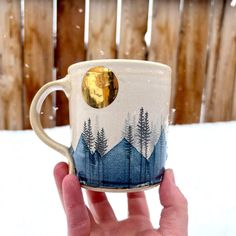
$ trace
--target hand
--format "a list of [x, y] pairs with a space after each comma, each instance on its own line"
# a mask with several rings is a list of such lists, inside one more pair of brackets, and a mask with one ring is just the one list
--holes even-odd
[[55, 166], [54, 173], [55, 179], [59, 194], [67, 217], [68, 231], [68, 236], [108, 235], [117, 236], [115, 235], [126, 236], [153, 236], [188, 236], [187, 228], [188, 222], [187, 201], [176, 185], [175, 183], [173, 171], [169, 169], [165, 171], [164, 178], [159, 190], [160, 197], [160, 201], [163, 207], [159, 223], [161, 228], [157, 229], [154, 229], [149, 218], [149, 212], [144, 192], [128, 193], [128, 218], [118, 222], [111, 206], [108, 201], [105, 193], [90, 191], [86, 191], [89, 204], [89, 208], [85, 205], [80, 184], [75, 175], [68, 175], [68, 167], [66, 163], [60, 163]]

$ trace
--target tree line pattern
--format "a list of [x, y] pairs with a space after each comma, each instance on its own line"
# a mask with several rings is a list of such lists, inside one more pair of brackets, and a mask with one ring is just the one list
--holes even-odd
[[103, 127], [102, 129], [97, 131], [96, 138], [94, 136], [92, 130], [91, 120], [90, 117], [86, 123], [86, 121], [84, 122], [83, 131], [82, 135], [85, 142], [91, 153], [95, 147], [95, 150], [99, 152], [101, 156], [103, 156], [107, 150], [108, 147], [107, 142], [108, 141], [105, 135], [105, 131]]
[[[148, 150], [150, 143], [153, 147], [154, 146], [153, 139], [150, 135], [154, 132], [156, 133], [153, 126], [152, 127], [152, 131], [151, 131], [149, 119], [149, 115], [147, 111], [145, 112], [143, 107], [141, 107], [139, 113], [139, 118], [137, 123], [136, 126], [131, 124], [130, 123], [129, 118], [125, 120], [125, 127], [122, 133], [122, 135], [130, 144], [134, 145], [138, 143], [139, 150], [142, 155], [146, 158], [148, 158]], [[106, 153], [108, 146], [108, 140], [106, 137], [104, 128], [101, 128], [101, 129], [97, 131], [96, 135], [93, 134], [93, 130], [91, 122], [91, 121], [90, 117], [87, 121], [84, 121], [82, 136], [87, 146], [91, 152], [98, 151], [102, 157]], [[134, 123], [135, 121], [135, 116], [134, 118]]]
[[[93, 130], [92, 123], [90, 118], [84, 122], [82, 134], [76, 150], [73, 154], [76, 164], [78, 167], [77, 173], [82, 181], [87, 184], [97, 186], [103, 185], [107, 187], [113, 187], [113, 182], [119, 185], [119, 187], [131, 187], [140, 183], [144, 184], [152, 182], [160, 181], [160, 177], [164, 166], [165, 158], [165, 153], [163, 153], [166, 144], [165, 139], [164, 130], [162, 127], [161, 130], [159, 140], [157, 146], [157, 137], [158, 133], [155, 126], [152, 122], [150, 126], [148, 111], [147, 113], [142, 106], [139, 111], [137, 122], [134, 116], [132, 123], [129, 116], [125, 121], [124, 129], [122, 133], [123, 139], [117, 145], [107, 152], [108, 146], [108, 141], [104, 127], [95, 131], [96, 135], [93, 134]], [[148, 148], [153, 145], [153, 151], [149, 157], [148, 155]], [[114, 174], [112, 173], [116, 173], [114, 179], [112, 179]], [[138, 150], [134, 147], [138, 145]], [[121, 184], [125, 182], [125, 186]], [[153, 137], [154, 134], [156, 138]]]

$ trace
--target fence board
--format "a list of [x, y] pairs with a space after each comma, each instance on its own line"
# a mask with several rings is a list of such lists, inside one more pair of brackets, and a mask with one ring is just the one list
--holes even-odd
[[[52, 80], [53, 60], [53, 43], [52, 39], [53, 13], [53, 0], [25, 0], [24, 24], [24, 72], [25, 100], [25, 108], [24, 115], [25, 119], [24, 124], [25, 128], [30, 128], [29, 119], [29, 107], [33, 97], [37, 91], [41, 86], [47, 82]], [[48, 97], [45, 103], [42, 110], [42, 125], [45, 127], [50, 127], [55, 124], [52, 107], [52, 97]]]
[[223, 121], [227, 120], [236, 119], [235, 112], [236, 108], [236, 104], [233, 103], [235, 94], [234, 88], [236, 81], [235, 74], [236, 76], [236, 21], [232, 19], [236, 19], [236, 13], [235, 9], [230, 6], [230, 0], [224, 2], [224, 4], [220, 1], [215, 1], [214, 3], [213, 28], [210, 46], [209, 65], [207, 73], [206, 94], [206, 114], [205, 118], [207, 122], [218, 121]]
[[87, 58], [88, 60], [95, 59], [112, 58], [116, 58], [116, 26], [117, 4], [117, 0], [91, 0], [90, 3], [89, 26], [89, 34], [88, 41]]
[[200, 114], [202, 97], [202, 93], [204, 82], [206, 65], [208, 30], [209, 29], [208, 25], [210, 12], [210, 0], [205, 1], [189, 0], [185, 0], [183, 10], [181, 32], [180, 32], [177, 71], [177, 86], [175, 104], [176, 111], [175, 118], [176, 123], [195, 123], [200, 121]]
[[22, 129], [23, 125], [22, 116], [22, 69], [21, 71], [22, 59], [21, 43], [20, 28], [21, 27], [20, 20], [20, 2], [16, 0], [9, 1], [5, 0], [1, 1], [0, 14], [0, 30], [1, 34], [0, 39], [0, 129], [10, 129], [14, 130], [18, 129]]
[[172, 87], [170, 107], [173, 108], [174, 106], [175, 95], [176, 85], [176, 76], [177, 54], [179, 41], [180, 21], [181, 17], [180, 6], [180, 1], [176, 0], [168, 0], [170, 1], [162, 0], [154, 0], [153, 5], [152, 29], [150, 49], [149, 49], [148, 60], [160, 62], [169, 65], [172, 69]]
[[130, 0], [123, 0], [122, 3], [121, 19], [120, 40], [119, 48], [118, 53], [118, 58], [127, 59], [145, 59], [147, 50], [145, 40], [145, 34], [147, 30], [148, 6], [148, 0], [138, 0], [134, 1]]
[[[236, 120], [236, 73], [235, 71], [234, 84], [234, 90], [233, 97], [232, 110], [232, 114], [231, 118], [232, 120]], [[235, 67], [236, 69], [236, 64]]]
[[[74, 63], [85, 60], [84, 30], [85, 16], [85, 0], [73, 0], [69, 1], [65, 0], [58, 0], [57, 5], [57, 41], [55, 61], [56, 66], [57, 70], [57, 79], [64, 77], [67, 73], [68, 66]], [[56, 103], [58, 110], [56, 110], [56, 125], [64, 125], [69, 123], [68, 117], [68, 101], [63, 93], [57, 93], [56, 99]]]

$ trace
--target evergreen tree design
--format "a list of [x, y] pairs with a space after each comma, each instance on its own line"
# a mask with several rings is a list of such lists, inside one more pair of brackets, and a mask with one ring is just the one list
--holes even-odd
[[100, 131], [97, 131], [97, 134], [95, 144], [95, 148], [100, 154], [101, 145], [100, 144], [101, 142]]
[[88, 122], [87, 129], [86, 138], [86, 142], [88, 147], [90, 151], [91, 153], [94, 146], [94, 139], [92, 131], [91, 119], [89, 117]]
[[135, 146], [137, 142], [137, 137], [136, 126], [137, 128], [136, 116], [134, 115], [132, 119], [131, 125], [133, 132], [133, 139], [134, 137], [133, 145]]
[[89, 164], [88, 160], [90, 153], [87, 152], [87, 138], [88, 134], [87, 123], [88, 122], [84, 121], [83, 130], [82, 136], [83, 138], [82, 140], [84, 148], [85, 156], [85, 179], [87, 175], [88, 176], [89, 171], [88, 164]]
[[101, 157], [102, 156], [106, 153], [108, 145], [107, 146], [107, 142], [108, 140], [106, 138], [104, 128], [102, 128], [100, 134], [101, 141], [100, 139], [101, 143], [100, 144], [101, 147], [100, 150]]
[[94, 145], [94, 139], [92, 131], [91, 119], [89, 118], [87, 122], [85, 120], [83, 127], [83, 133], [82, 133], [84, 144], [89, 149], [89, 153], [87, 154], [86, 152], [85, 157], [85, 175], [90, 177], [91, 180], [92, 174], [92, 169], [90, 165], [90, 161], [91, 159], [91, 163], [95, 164], [95, 160], [93, 158], [92, 152]]
[[[137, 126], [137, 133], [138, 143], [140, 150], [141, 155], [147, 159], [148, 155], [148, 150], [149, 144], [151, 140], [151, 132], [149, 122], [149, 117], [148, 112], [144, 112], [144, 108], [142, 106], [140, 109], [139, 118]], [[141, 169], [140, 174], [140, 181], [146, 181], [147, 171], [146, 161], [142, 159], [142, 160], [140, 164]], [[143, 168], [145, 172], [143, 174], [142, 172]]]
[[145, 155], [146, 159], [148, 156], [148, 152], [147, 154], [148, 148], [148, 146], [151, 140], [151, 133], [149, 123], [148, 112], [145, 112], [144, 123], [144, 132], [143, 137], [144, 141], [143, 139]]
[[122, 137], [125, 138], [126, 138], [126, 137], [128, 133], [128, 128], [130, 124], [130, 113], [128, 113], [126, 118], [124, 122], [124, 126], [122, 132]]
[[128, 133], [126, 137], [127, 137], [127, 140], [132, 146], [134, 142], [134, 140], [133, 134], [132, 127], [130, 124], [128, 127]]
[[139, 118], [137, 126], [137, 134], [138, 142], [140, 150], [140, 152], [143, 156], [147, 158], [148, 156], [148, 147], [151, 140], [151, 132], [149, 122], [149, 117], [148, 112], [143, 113], [145, 112], [144, 111], [143, 107], [141, 107], [139, 115]]
[[[95, 147], [96, 151], [100, 154], [100, 157], [102, 157], [104, 156], [106, 152], [108, 147], [107, 142], [108, 140], [106, 138], [104, 128], [103, 128], [99, 131], [97, 131], [97, 134], [95, 143]], [[103, 158], [99, 158], [98, 163], [98, 174], [99, 182], [102, 182], [104, 178], [103, 160]]]
[[131, 125], [129, 125], [128, 128], [128, 133], [126, 134], [126, 138], [127, 142], [125, 143], [125, 147], [126, 155], [128, 159], [128, 178], [127, 183], [128, 181], [128, 187], [130, 186], [131, 180], [131, 162], [132, 148], [134, 141], [133, 133], [133, 129]]
[[[142, 106], [140, 109], [139, 118], [137, 126], [137, 132], [138, 144], [140, 149], [140, 153], [142, 157], [143, 155], [144, 139], [144, 131], [145, 127], [144, 123], [145, 121], [144, 110]], [[143, 158], [141, 158], [140, 167], [140, 182], [144, 181], [143, 180], [144, 174], [142, 170], [143, 170], [143, 163], [144, 165], [143, 160], [144, 162]]]
[[102, 128], [101, 131], [99, 131], [98, 130], [96, 139], [95, 144], [95, 148], [99, 153], [101, 156], [105, 156], [104, 155], [106, 152], [108, 147], [107, 142], [108, 140], [106, 138], [104, 128]]
[[137, 126], [137, 133], [138, 143], [140, 148], [140, 152], [143, 156], [143, 148], [144, 134], [145, 124], [144, 126], [145, 119], [144, 114], [144, 110], [142, 106], [140, 109], [139, 118]]
[[[145, 112], [144, 127], [144, 145], [145, 157], [147, 160], [148, 156], [148, 147], [151, 140], [151, 132], [149, 124], [148, 112]], [[149, 162], [145, 162], [145, 167], [144, 180], [145, 182], [148, 178], [148, 174], [150, 176], [149, 166]]]
[[[84, 121], [82, 133], [77, 147], [74, 154], [76, 167], [82, 182], [94, 186], [98, 186], [111, 187], [118, 186], [123, 188], [148, 185], [150, 183], [157, 183], [160, 179], [163, 172], [163, 168], [166, 157], [166, 141], [165, 126], [162, 125], [159, 119], [154, 122], [151, 122], [150, 113], [146, 111], [144, 107], [141, 107], [137, 113], [129, 115], [129, 112], [124, 120], [124, 128], [120, 142], [108, 151], [108, 139], [105, 128], [99, 127], [98, 118], [94, 119], [87, 119]], [[161, 125], [160, 130], [156, 129]]]

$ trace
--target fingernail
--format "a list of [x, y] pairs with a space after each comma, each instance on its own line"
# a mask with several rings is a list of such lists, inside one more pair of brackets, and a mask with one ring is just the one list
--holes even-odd
[[169, 175], [172, 183], [175, 185], [176, 184], [175, 179], [174, 173], [172, 169], [167, 170], [169, 171]]

